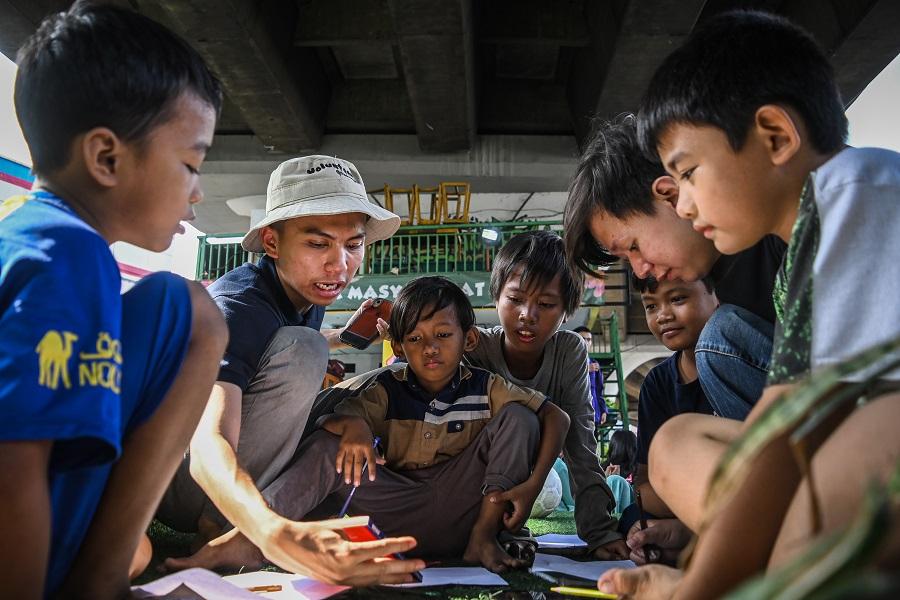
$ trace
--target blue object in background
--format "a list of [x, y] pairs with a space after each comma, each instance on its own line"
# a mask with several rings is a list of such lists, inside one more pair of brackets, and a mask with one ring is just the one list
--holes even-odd
[[563, 511], [573, 511], [575, 506], [575, 502], [572, 495], [569, 478], [568, 467], [562, 459], [558, 456], [553, 466], [553, 468], [559, 476], [562, 484], [562, 498], [556, 510]]

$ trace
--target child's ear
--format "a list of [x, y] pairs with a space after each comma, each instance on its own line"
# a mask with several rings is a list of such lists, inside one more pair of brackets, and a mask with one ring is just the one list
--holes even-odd
[[406, 360], [405, 355], [403, 351], [402, 346], [396, 339], [392, 337], [390, 341], [391, 348], [395, 356], [402, 360]]
[[651, 186], [651, 191], [654, 199], [666, 203], [674, 210], [678, 202], [678, 185], [674, 178], [668, 175], [663, 175], [654, 180]]
[[473, 351], [477, 347], [479, 340], [479, 333], [477, 327], [471, 327], [465, 334], [465, 338], [464, 351], [469, 352]]
[[82, 159], [88, 172], [99, 185], [109, 188], [114, 187], [119, 181], [123, 155], [126, 149], [124, 144], [113, 131], [104, 127], [97, 127], [85, 133], [77, 144], [80, 149]]
[[800, 150], [802, 141], [801, 135], [796, 121], [789, 111], [779, 105], [767, 104], [758, 108], [754, 116], [754, 122], [752, 131], [762, 142], [772, 164], [776, 166], [782, 166], [792, 159]]
[[274, 259], [278, 259], [278, 246], [279, 238], [277, 230], [271, 227], [267, 226], [260, 229], [260, 237], [263, 248], [267, 255]]

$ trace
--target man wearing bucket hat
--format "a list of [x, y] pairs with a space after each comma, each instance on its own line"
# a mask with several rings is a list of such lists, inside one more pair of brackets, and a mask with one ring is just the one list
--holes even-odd
[[[375, 561], [379, 556], [411, 549], [416, 543], [412, 538], [389, 539], [369, 544], [353, 544], [317, 524], [289, 521], [270, 510], [260, 492], [274, 480], [294, 454], [325, 372], [329, 348], [339, 347], [338, 330], [320, 331], [325, 310], [352, 279], [363, 258], [365, 245], [391, 236], [399, 228], [400, 218], [370, 201], [358, 171], [351, 162], [319, 155], [291, 159], [279, 165], [271, 175], [267, 191], [266, 216], [245, 235], [242, 244], [247, 251], [264, 254], [256, 264], [246, 263], [210, 285], [209, 292], [225, 316], [231, 335], [217, 380], [186, 457], [161, 503], [157, 518], [180, 531], [198, 531], [207, 539], [216, 536], [231, 522], [258, 546], [268, 560], [291, 572], [306, 573], [323, 580], [351, 584], [385, 583], [409, 580], [409, 573], [423, 567], [421, 561]], [[168, 568], [231, 566], [226, 563], [210, 564], [208, 546], [190, 558], [167, 561]]]

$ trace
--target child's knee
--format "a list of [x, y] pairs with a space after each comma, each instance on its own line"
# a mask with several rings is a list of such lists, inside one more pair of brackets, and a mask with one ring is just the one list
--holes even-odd
[[228, 341], [228, 330], [221, 312], [203, 286], [196, 282], [188, 282], [188, 288], [190, 296], [192, 311], [191, 345], [200, 344], [210, 351], [218, 351], [218, 355], [223, 353]]
[[540, 431], [540, 422], [536, 414], [530, 409], [523, 405], [512, 402], [506, 405], [500, 410], [495, 418], [500, 428], [512, 427], [518, 432], [539, 435]]

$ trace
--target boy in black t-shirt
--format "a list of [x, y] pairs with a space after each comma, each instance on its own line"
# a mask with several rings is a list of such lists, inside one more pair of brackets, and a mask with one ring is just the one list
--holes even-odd
[[[653, 490], [648, 467], [652, 439], [665, 421], [679, 414], [688, 413], [715, 414], [700, 385], [694, 351], [701, 332], [719, 304], [710, 279], [706, 278], [692, 282], [677, 280], [658, 281], [652, 277], [645, 279], [634, 278], [633, 282], [641, 297], [648, 325], [654, 336], [674, 354], [651, 370], [641, 386], [639, 404], [637, 468], [633, 484], [641, 493], [645, 510], [659, 517], [672, 517], [672, 512]], [[635, 527], [627, 528], [628, 544], [632, 551], [632, 559], [639, 563], [645, 562], [641, 547], [647, 543], [654, 543], [663, 548], [664, 559], [670, 553], [673, 560], [680, 547], [675, 542], [687, 541], [690, 537], [683, 525], [673, 518], [662, 519], [648, 530], [641, 532]], [[668, 545], [662, 531], [668, 532], [674, 539]], [[674, 475], [666, 472], [667, 478]]]

